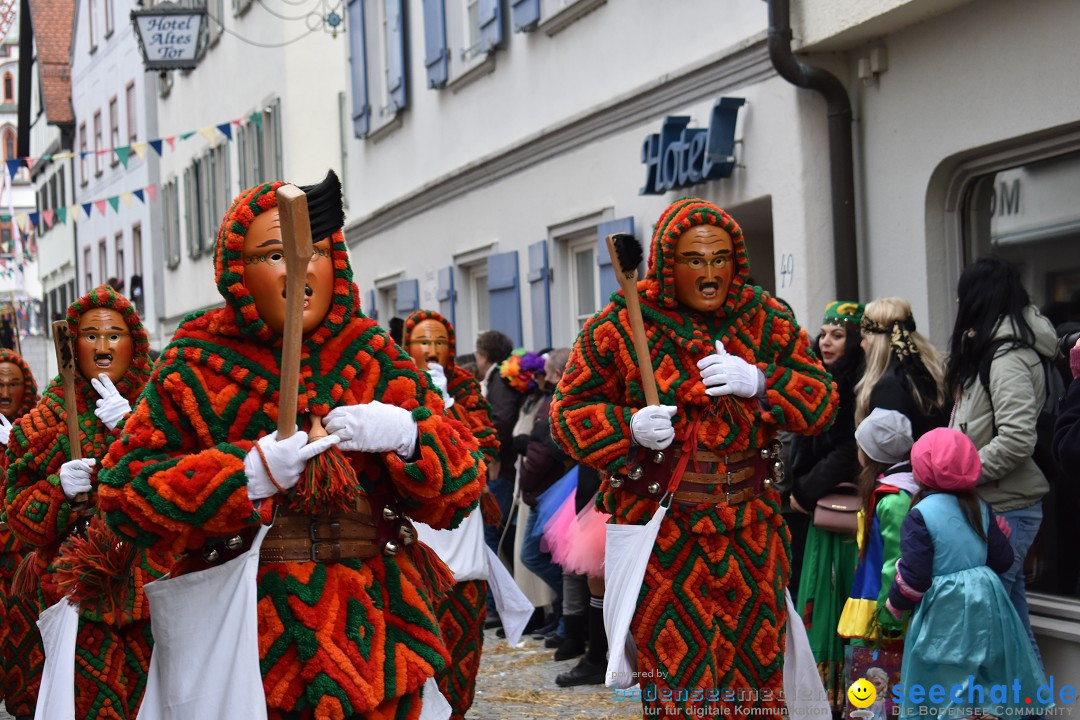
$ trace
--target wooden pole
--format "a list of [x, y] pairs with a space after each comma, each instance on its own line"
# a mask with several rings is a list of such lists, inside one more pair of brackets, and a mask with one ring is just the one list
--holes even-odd
[[283, 185], [276, 192], [286, 270], [286, 308], [282, 347], [278, 418], [278, 439], [283, 440], [295, 433], [298, 407], [298, 392], [303, 326], [303, 315], [307, 269], [313, 250], [306, 194], [295, 185]]
[[659, 401], [650, 352], [644, 327], [637, 287], [637, 268], [622, 268], [619, 261], [619, 255], [616, 249], [613, 235], [608, 235], [606, 241], [613, 270], [625, 296], [628, 318], [632, 333], [632, 340], [642, 381], [642, 389], [645, 396], [647, 405], [660, 405]]
[[[53, 337], [58, 367], [62, 382], [67, 432], [69, 443], [69, 459], [74, 460], [82, 459], [81, 438], [78, 423], [78, 415], [75, 384], [75, 356], [74, 347], [67, 322], [63, 319], [52, 323]], [[86, 503], [87, 493], [79, 493], [74, 499], [76, 503]]]

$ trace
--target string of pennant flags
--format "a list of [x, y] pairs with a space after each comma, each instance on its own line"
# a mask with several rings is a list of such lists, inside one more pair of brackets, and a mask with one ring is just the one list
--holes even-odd
[[[12, 178], [22, 166], [30, 170], [39, 162], [78, 157], [82, 159], [92, 155], [115, 153], [126, 169], [132, 155], [143, 159], [148, 147], [161, 156], [166, 146], [175, 152], [177, 140], [186, 140], [198, 134], [204, 137], [211, 142], [215, 142], [218, 131], [231, 142], [233, 138], [233, 126], [242, 126], [245, 118], [240, 118], [169, 136], [132, 143], [128, 145], [75, 152], [68, 151], [41, 155], [37, 157], [16, 157], [5, 160], [8, 171]], [[255, 112], [247, 116], [248, 120], [261, 127], [263, 120], [261, 112]], [[109, 203], [116, 209], [116, 205], [108, 198]]]
[[[104, 216], [110, 206], [114, 212], [118, 212], [121, 204], [127, 207], [135, 200], [145, 203], [149, 201], [156, 201], [158, 188], [155, 183], [131, 191], [83, 203], [77, 203], [66, 207], [16, 214], [14, 219], [22, 233], [27, 233], [30, 225], [40, 231], [43, 224], [46, 230], [59, 222], [65, 224], [69, 221], [76, 222], [90, 218], [95, 209]], [[0, 222], [8, 222], [13, 218], [6, 214], [0, 216]]]

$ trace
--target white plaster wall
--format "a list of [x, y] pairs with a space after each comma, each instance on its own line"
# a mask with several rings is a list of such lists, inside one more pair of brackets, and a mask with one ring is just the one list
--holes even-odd
[[896, 31], [968, 3], [972, 0], [845, 0], [792, 0], [791, 5], [791, 21], [795, 45], [805, 50], [822, 51], [841, 49], [878, 36]]
[[[799, 318], [812, 330], [834, 287], [831, 256], [824, 248], [831, 244], [823, 107], [823, 103], [775, 77], [765, 82], [725, 94], [747, 98], [737, 132], [739, 164], [732, 177], [659, 196], [642, 196], [637, 193], [646, 178], [639, 151], [645, 135], [658, 131], [663, 114], [643, 125], [603, 139], [540, 164], [417, 216], [405, 217], [385, 233], [357, 244], [351, 251], [357, 281], [363, 292], [371, 288], [373, 279], [399, 269], [421, 281], [421, 306], [437, 309], [436, 286], [437, 270], [453, 263], [453, 255], [495, 241], [495, 252], [518, 250], [522, 296], [523, 337], [527, 346], [533, 343], [527, 274], [528, 264], [527, 246], [548, 236], [549, 227], [590, 214], [606, 212], [606, 219], [634, 216], [636, 235], [647, 244], [654, 224], [665, 206], [679, 197], [696, 194], [728, 207], [771, 195], [775, 254], [792, 253], [798, 265], [791, 283], [780, 292], [792, 304]], [[457, 276], [459, 353], [471, 352], [477, 329], [470, 327], [468, 297], [461, 274]], [[690, 114], [698, 127], [706, 124], [713, 99], [687, 107], [673, 107], [664, 114]], [[558, 312], [561, 297], [569, 292], [568, 280], [553, 265], [552, 312]], [[753, 272], [760, 278], [777, 270], [753, 266]], [[555, 345], [568, 345], [574, 338], [553, 336]], [[755, 237], [747, 237], [753, 263]]]
[[[336, 39], [319, 29], [298, 42], [279, 48], [256, 48], [226, 31], [211, 45], [195, 71], [173, 73], [174, 84], [167, 96], [158, 99], [159, 134], [164, 137], [243, 118], [280, 98], [284, 179], [301, 184], [318, 182], [331, 167], [340, 171], [338, 93], [345, 89], [346, 37], [340, 33]], [[170, 334], [186, 313], [223, 302], [215, 286], [212, 259], [208, 254], [192, 260], [187, 251], [183, 171], [211, 145], [206, 138], [198, 134], [176, 144], [176, 152], [166, 151], [161, 159], [161, 184], [176, 177], [180, 188], [182, 253], [178, 268], [164, 270], [166, 334]], [[286, 22], [272, 16], [257, 1], [240, 17], [233, 16], [230, 2], [226, 0], [223, 21], [228, 30], [265, 45], [279, 44], [302, 35], [307, 26], [301, 22]], [[235, 137], [229, 145], [231, 197], [240, 192], [238, 148]], [[225, 138], [215, 130], [218, 143]]]
[[[119, 109], [120, 147], [128, 144], [126, 85], [134, 79], [138, 122], [138, 142], [144, 142], [156, 133], [148, 124], [143, 98], [148, 77], [143, 70], [141, 54], [128, 15], [137, 6], [133, 0], [114, 0], [115, 16], [114, 33], [108, 38], [104, 37], [104, 3], [96, 3], [97, 16], [94, 21], [97, 50], [90, 54], [86, 18], [88, 3], [81, 0], [77, 2], [72, 49], [72, 104], [76, 119], [75, 153], [79, 152], [78, 126], [85, 121], [87, 129], [87, 185], [82, 185], [79, 157], [75, 158], [75, 198], [80, 204], [127, 193], [157, 182], [148, 162], [132, 153], [126, 169], [122, 163], [111, 167], [109, 155], [102, 155], [102, 175], [94, 175], [94, 112], [100, 110], [102, 115], [103, 147], [111, 147], [109, 119], [109, 99], [116, 95]], [[125, 293], [132, 271], [132, 226], [137, 223], [141, 225], [143, 245], [143, 279], [146, 304], [142, 319], [152, 335], [156, 329], [159, 313], [154, 304], [154, 281], [152, 271], [154, 236], [148, 194], [144, 203], [133, 197], [129, 206], [120, 201], [116, 212], [107, 204], [105, 215], [95, 207], [88, 219], [80, 208], [76, 226], [79, 272], [77, 287], [80, 294], [87, 292], [84, 249], [89, 247], [95, 287], [113, 276], [125, 278]], [[125, 269], [116, 267], [115, 235], [123, 231]], [[107, 270], [102, 278], [98, 266], [98, 244], [103, 237], [106, 241]]]
[[[495, 71], [459, 89], [428, 90], [424, 62], [422, 0], [409, 0], [408, 5], [409, 105], [402, 117], [402, 126], [376, 141], [350, 138], [350, 219], [360, 219], [376, 209], [466, 165], [512, 146], [649, 83], [661, 83], [670, 75], [683, 73], [685, 68], [740, 45], [766, 29], [766, 5], [758, 0], [679, 0], [677, 13], [671, 4], [647, 0], [621, 0], [604, 4], [551, 38], [543, 32], [515, 33], [507, 22], [503, 47], [495, 53]], [[504, 13], [509, 13], [509, 3], [504, 3]]]
[[1074, 35], [1080, 24], [1080, 4], [1069, 0], [1043, 0], [1036, 3], [984, 0], [885, 38], [890, 65], [875, 87], [861, 89], [857, 98], [861, 116], [859, 144], [862, 157], [859, 192], [863, 209], [862, 252], [864, 298], [901, 294], [912, 302], [918, 323], [928, 322], [932, 339], [942, 347], [950, 331], [956, 278], [946, 272], [947, 253], [956, 250], [945, 246], [944, 185], [950, 170], [963, 157], [984, 152], [991, 145], [1080, 121], [1080, 88], [1075, 81], [1075, 71], [1080, 65], [1080, 47]]

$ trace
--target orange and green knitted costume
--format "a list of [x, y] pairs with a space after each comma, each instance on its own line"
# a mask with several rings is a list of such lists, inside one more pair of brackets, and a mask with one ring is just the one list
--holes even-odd
[[[472, 704], [475, 692], [475, 682], [482, 650], [488, 585], [486, 580], [459, 581], [444, 596], [437, 609], [440, 632], [450, 656], [450, 664], [436, 676], [440, 689], [452, 708], [451, 720], [462, 720]], [[452, 323], [438, 312], [420, 309], [406, 318], [403, 337], [407, 346], [417, 324], [425, 320], [436, 320], [446, 328], [449, 347], [449, 358], [445, 370], [448, 380], [448, 391], [455, 403], [445, 412], [467, 425], [476, 439], [488, 463], [498, 458], [499, 441], [492, 421], [490, 405], [483, 396], [479, 384], [472, 375], [456, 364], [456, 338]]]
[[[25, 623], [19, 616], [20, 612], [10, 600], [10, 588], [17, 567], [30, 550], [16, 539], [5, 521], [0, 522], [0, 609], [3, 613], [3, 624], [0, 628], [0, 699], [4, 699], [9, 712], [17, 716], [33, 713], [33, 699], [36, 695], [36, 685], [32, 695], [26, 692], [26, 677], [40, 671], [43, 655], [36, 626], [32, 623], [37, 655], [25, 646], [31, 638]], [[11, 416], [16, 420], [31, 410], [39, 400], [37, 384], [29, 367], [21, 356], [9, 349], [0, 349], [0, 363], [12, 363], [19, 367], [23, 376], [23, 403]], [[6, 474], [8, 459], [5, 446], [0, 453], [0, 469]], [[0, 496], [0, 508], [4, 500]], [[13, 627], [17, 630], [12, 634]]]
[[[110, 523], [117, 533], [142, 545], [183, 553], [271, 520], [279, 495], [256, 508], [249, 498], [243, 458], [257, 440], [277, 429], [281, 339], [264, 324], [244, 283], [243, 242], [254, 216], [275, 206], [276, 182], [245, 190], [233, 203], [221, 227], [215, 258], [217, 283], [227, 306], [187, 318], [164, 351], [153, 376], [105, 463], [100, 495]], [[393, 556], [380, 555], [370, 560], [346, 559], [336, 563], [288, 562], [261, 564], [257, 576], [259, 651], [266, 701], [274, 717], [418, 717], [420, 688], [448, 662], [434, 615], [435, 598], [424, 573], [424, 555], [416, 543]], [[474, 440], [463, 425], [443, 416], [440, 395], [387, 333], [362, 314], [342, 232], [333, 233], [334, 298], [323, 324], [303, 339], [298, 413], [324, 416], [334, 407], [380, 401], [410, 410], [418, 429], [417, 458], [407, 462], [394, 453], [343, 453], [360, 481], [349, 493], [395, 498], [406, 515], [436, 527], [455, 527], [477, 502], [484, 465]]]
[[[741, 230], [725, 212], [701, 199], [685, 199], [672, 204], [659, 219], [652, 243], [647, 277], [637, 285], [661, 404], [678, 406], [673, 422], [678, 442], [696, 427], [696, 447], [721, 454], [763, 448], [782, 429], [807, 434], [818, 433], [830, 423], [838, 401], [834, 385], [811, 350], [810, 341], [786, 309], [759, 287], [746, 284], [750, 264]], [[659, 693], [642, 692], [646, 712], [665, 717], [689, 716], [709, 702], [692, 694], [697, 689], [772, 691], [772, 699], [753, 694], [740, 704], [782, 709], [783, 656], [786, 621], [784, 593], [789, 571], [789, 536], [781, 517], [777, 492], [768, 489], [759, 497], [737, 505], [672, 506], [662, 524], [647, 569], [631, 629], [638, 648], [638, 671], [657, 680]], [[622, 292], [587, 322], [576, 341], [552, 406], [552, 435], [570, 455], [607, 473], [624, 472], [631, 447], [630, 418], [645, 403]], [[733, 239], [735, 271], [724, 306], [708, 317], [680, 306], [675, 298], [673, 263], [677, 238], [692, 226], [707, 224], [725, 229]], [[722, 340], [727, 352], [758, 366], [767, 378], [765, 398], [708, 397], [695, 363], [714, 352], [714, 340]], [[656, 502], [613, 487], [605, 479], [596, 504], [617, 523], [643, 524], [656, 509]]]
[[[17, 538], [36, 549], [25, 572], [40, 572], [36, 598], [19, 597], [23, 616], [58, 602], [70, 588], [61, 585], [60, 569], [72, 564], [78, 538], [69, 536], [78, 515], [61, 487], [58, 474], [62, 464], [70, 459], [62, 383], [59, 376], [50, 383], [39, 403], [12, 428], [8, 457], [6, 504], [8, 523]], [[144, 689], [150, 651], [149, 609], [142, 585], [167, 573], [172, 559], [155, 553], [135, 552], [117, 595], [122, 604], [112, 605], [86, 598], [81, 604], [76, 656], [75, 693], [77, 718], [134, 718]], [[100, 307], [115, 309], [121, 314], [132, 335], [134, 350], [131, 366], [115, 387], [130, 402], [134, 402], [149, 375], [148, 337], [133, 306], [108, 286], [99, 286], [68, 308], [67, 321], [73, 337], [77, 336], [79, 317], [87, 310]], [[93, 413], [98, 396], [88, 380], [76, 373], [76, 399], [83, 457], [101, 460], [120, 429], [110, 432]], [[10, 642], [12, 651], [37, 657], [31, 646], [41, 640], [27, 637]], [[21, 617], [12, 628], [36, 633], [32, 617]], [[37, 676], [22, 679], [27, 686], [40, 683], [40, 668], [35, 668]], [[91, 493], [89, 512], [96, 515], [95, 495]]]

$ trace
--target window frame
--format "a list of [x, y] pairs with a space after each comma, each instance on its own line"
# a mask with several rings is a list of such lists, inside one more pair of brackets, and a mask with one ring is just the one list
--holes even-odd
[[94, 31], [94, 18], [96, 5], [95, 0], [88, 0], [87, 5], [89, 52], [91, 54], [95, 53], [97, 48], [97, 43]]
[[103, 148], [102, 149], [103, 140], [102, 113], [100, 109], [95, 111], [93, 115], [94, 135], [94, 173], [95, 177], [100, 177], [103, 173], [103, 165], [102, 160]]
[[114, 235], [114, 256], [116, 271], [114, 277], [116, 277], [125, 293], [127, 291], [125, 258], [124, 235], [122, 227]]
[[84, 276], [86, 284], [84, 290], [84, 294], [88, 292], [95, 287], [93, 280], [93, 271], [91, 263], [92, 253], [92, 248], [88, 245], [84, 248], [83, 257]]
[[119, 156], [115, 150], [120, 144], [119, 111], [118, 95], [113, 95], [110, 99], [108, 105], [109, 110], [110, 136], [110, 140], [112, 151], [110, 154], [110, 167], [116, 168], [120, 161]]
[[[14, 74], [10, 71], [5, 71], [3, 75], [3, 103], [12, 103], [16, 102], [15, 93], [16, 95]], [[10, 86], [10, 93], [9, 90], [9, 84]]]
[[108, 276], [108, 259], [107, 238], [103, 237], [98, 240], [98, 268], [100, 276], [100, 281], [98, 285], [106, 284]]
[[135, 80], [131, 80], [125, 87], [126, 110], [128, 129], [127, 127], [128, 144], [134, 144], [138, 139], [138, 116], [136, 106], [137, 101]]
[[79, 127], [80, 166], [80, 186], [86, 186], [89, 181], [88, 175], [89, 171], [87, 158], [88, 150], [87, 125], [84, 120]]
[[103, 0], [104, 6], [104, 29], [105, 27], [104, 38], [106, 39], [110, 38], [113, 34], [115, 27], [114, 17], [115, 11], [113, 4], [115, 0]]

